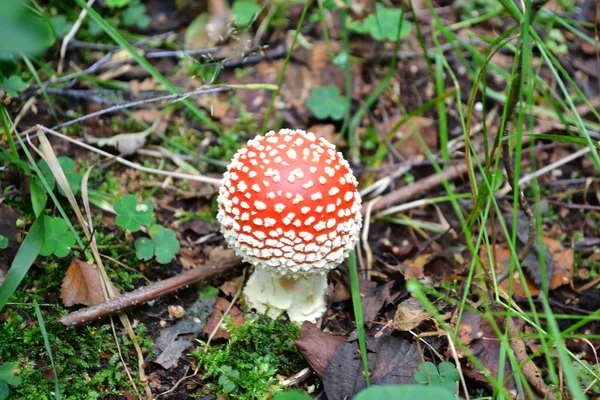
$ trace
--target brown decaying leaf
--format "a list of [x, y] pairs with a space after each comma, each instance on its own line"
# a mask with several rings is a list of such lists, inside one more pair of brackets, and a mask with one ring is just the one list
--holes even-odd
[[336, 336], [322, 332], [317, 326], [310, 322], [304, 322], [301, 327], [300, 336], [296, 342], [296, 346], [302, 355], [307, 361], [311, 367], [318, 375], [323, 376], [326, 367], [329, 363], [339, 345], [347, 339], [345, 336]]
[[[559, 287], [571, 283], [573, 276], [573, 263], [574, 253], [572, 249], [565, 249], [560, 242], [554, 239], [544, 237], [543, 241], [546, 247], [552, 256], [554, 264], [554, 269], [549, 288], [553, 290]], [[500, 272], [504, 266], [510, 262], [510, 250], [506, 244], [498, 244], [495, 249], [496, 263], [496, 271]], [[522, 297], [526, 297], [527, 295], [519, 277], [517, 271], [512, 278], [512, 293], [517, 296]], [[532, 296], [539, 295], [539, 289], [528, 276], [525, 276], [529, 291]], [[485, 266], [489, 268], [489, 264], [486, 249], [483, 245], [480, 250], [480, 256]], [[499, 286], [507, 292], [510, 285], [510, 279], [505, 279]]]
[[423, 308], [419, 301], [414, 297], [410, 297], [410, 298], [398, 304], [397, 310], [393, 320], [393, 325], [394, 329], [402, 331], [408, 331], [416, 328], [424, 321], [430, 318], [431, 314]]
[[[414, 383], [414, 374], [422, 360], [417, 347], [414, 343], [399, 338], [388, 336], [382, 336], [377, 338], [367, 337], [367, 356], [370, 374], [370, 385], [392, 385]], [[338, 400], [349, 399], [365, 387], [366, 385], [361, 358], [358, 351], [358, 341], [342, 343], [337, 349], [325, 371], [323, 382], [328, 400]]]
[[[472, 353], [487, 370], [491, 376], [497, 378], [499, 374], [499, 362], [502, 345], [489, 322], [480, 316], [470, 311], [464, 311], [458, 329], [458, 339], [469, 348]], [[516, 359], [521, 365], [521, 369], [525, 377], [532, 387], [547, 398], [551, 398], [551, 391], [543, 381], [541, 373], [533, 361], [529, 360], [524, 340], [517, 336], [521, 333], [524, 324], [519, 320], [517, 324], [511, 319], [508, 323], [510, 337], [509, 342]], [[473, 367], [463, 369], [464, 373], [472, 379], [482, 383], [492, 390], [492, 385], [481, 370]], [[517, 390], [515, 380], [511, 378], [504, 382], [504, 386], [513, 397], [517, 398]], [[503, 374], [505, 378], [512, 375], [512, 369], [508, 360], [505, 363]], [[496, 323], [500, 326], [504, 326], [505, 322], [504, 318], [496, 317]], [[458, 313], [456, 309], [452, 317], [452, 325], [456, 326], [456, 320]], [[458, 355], [462, 357], [463, 353]]]
[[[81, 304], [91, 306], [103, 303], [105, 299], [102, 292], [99, 273], [95, 266], [74, 258], [66, 273], [61, 286], [61, 298], [65, 307], [69, 307], [77, 304]], [[114, 293], [119, 293], [116, 287], [113, 286]]]
[[[226, 298], [219, 297], [214, 306], [214, 311], [208, 320], [203, 330], [203, 334], [207, 335], [211, 334], [230, 305], [230, 303]], [[245, 318], [242, 311], [238, 307], [234, 305], [228, 313], [234, 325], [239, 329], [245, 322]], [[219, 328], [213, 338], [213, 340], [221, 338], [226, 339], [230, 339], [230, 333], [226, 330], [220, 327]]]
[[227, 281], [222, 284], [219, 288], [225, 295], [234, 297], [233, 296], [239, 291], [241, 285], [243, 285], [244, 278], [243, 274], [238, 276], [234, 277]]

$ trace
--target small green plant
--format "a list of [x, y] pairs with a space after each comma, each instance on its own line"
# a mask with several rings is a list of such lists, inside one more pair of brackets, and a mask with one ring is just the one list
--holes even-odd
[[40, 251], [40, 255], [47, 256], [53, 254], [59, 258], [67, 256], [70, 252], [72, 247], [75, 243], [76, 240], [74, 235], [69, 229], [67, 222], [61, 217], [56, 217], [44, 216], [44, 232], [45, 236], [44, 243]]
[[114, 205], [114, 209], [117, 216], [115, 221], [118, 226], [133, 232], [139, 231], [142, 225], [148, 225], [152, 224], [154, 220], [152, 204], [148, 201], [139, 202], [136, 196], [132, 194], [128, 194], [121, 199]]
[[11, 60], [22, 54], [33, 54], [38, 53], [52, 45], [56, 39], [51, 25], [47, 17], [38, 9], [28, 1], [20, 0], [2, 0], [0, 3], [0, 37], [11, 39], [0, 41], [0, 59]]
[[240, 0], [234, 2], [232, 6], [232, 10], [234, 18], [234, 24], [238, 27], [244, 27], [250, 25], [254, 19], [256, 14], [260, 9], [260, 7], [255, 1], [251, 0]]
[[140, 230], [142, 226], [147, 226], [150, 237], [141, 237], [136, 240], [134, 244], [136, 251], [136, 256], [142, 260], [149, 260], [154, 257], [158, 263], [165, 264], [170, 262], [179, 250], [180, 244], [174, 231], [154, 223], [153, 207], [151, 203], [147, 200], [139, 202], [136, 196], [131, 193], [125, 196], [114, 205], [114, 209], [117, 215], [116, 224], [120, 227], [135, 233]]
[[[76, 196], [80, 190], [82, 177], [79, 172], [75, 171], [76, 165], [75, 161], [69, 157], [62, 156], [58, 157], [58, 162], [66, 178], [73, 195]], [[51, 190], [55, 188], [56, 184], [54, 175], [45, 160], [39, 160], [38, 165], [43, 175]], [[65, 195], [61, 187], [59, 185], [58, 191], [61, 195]]]
[[416, 382], [424, 385], [435, 386], [441, 386], [450, 392], [455, 393], [457, 389], [456, 384], [460, 377], [458, 371], [453, 363], [449, 362], [441, 362], [436, 368], [436, 365], [430, 362], [425, 362], [420, 364], [414, 378]]
[[139, 238], [135, 241], [136, 256], [142, 260], [149, 260], [153, 257], [155, 257], [157, 262], [164, 264], [169, 263], [177, 253], [180, 247], [180, 244], [174, 231], [159, 225], [154, 224], [149, 227], [150, 238], [145, 237]]
[[21, 379], [17, 375], [18, 371], [18, 367], [16, 363], [6, 363], [0, 366], [0, 400], [3, 400], [7, 398], [9, 394], [9, 386], [19, 386], [21, 383]]
[[311, 97], [307, 100], [306, 105], [317, 118], [322, 119], [330, 118], [336, 120], [341, 120], [350, 106], [346, 98], [341, 96], [338, 88], [334, 86], [324, 86], [322, 87], [313, 88], [311, 92]]
[[0, 79], [0, 91], [3, 91], [11, 97], [15, 97], [19, 95], [27, 86], [27, 85], [22, 79], [19, 75], [11, 75], [7, 78]]
[[240, 328], [236, 328], [230, 320], [226, 320], [231, 337], [228, 343], [222, 346], [207, 346], [204, 342], [200, 342], [202, 346], [191, 353], [198, 361], [204, 371], [204, 377], [210, 380], [207, 388], [240, 400], [257, 400], [282, 390], [276, 378], [276, 374], [290, 375], [303, 367], [302, 359], [298, 353], [294, 341], [299, 337], [299, 327], [295, 324], [273, 320], [265, 316], [260, 316], [255, 319], [250, 319]]
[[6, 249], [8, 245], [8, 238], [2, 235], [0, 235], [0, 249]]
[[[399, 23], [402, 13], [402, 9], [388, 8], [377, 2], [375, 9], [375, 13], [371, 13], [362, 21], [357, 20], [353, 21], [348, 20], [346, 25], [348, 29], [361, 34], [368, 34], [376, 40], [386, 40], [395, 41], [398, 36]], [[400, 37], [401, 39], [410, 33], [412, 29], [411, 23], [403, 19], [401, 26]]]

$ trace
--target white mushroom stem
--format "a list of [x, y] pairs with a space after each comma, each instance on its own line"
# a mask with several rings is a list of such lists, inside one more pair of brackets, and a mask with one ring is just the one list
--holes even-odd
[[297, 278], [276, 275], [263, 268], [256, 268], [255, 272], [251, 275], [243, 291], [246, 303], [249, 309], [254, 309], [259, 313], [266, 314], [273, 318], [279, 317], [283, 312], [287, 312], [290, 320], [298, 322], [307, 321], [315, 322], [317, 318], [321, 317], [326, 310], [327, 274], [315, 274], [303, 276]]

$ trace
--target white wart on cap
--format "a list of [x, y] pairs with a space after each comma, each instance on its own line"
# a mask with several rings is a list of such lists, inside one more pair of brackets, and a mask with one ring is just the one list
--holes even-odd
[[361, 224], [360, 204], [361, 198], [356, 188], [358, 183], [347, 162], [331, 143], [308, 131], [283, 129], [278, 132], [271, 131], [264, 136], [258, 136], [248, 142], [247, 146], [236, 153], [224, 176], [218, 198], [219, 211], [217, 217], [228, 245], [247, 262], [276, 274], [284, 276], [297, 277], [309, 274], [322, 274], [340, 264], [357, 242]]

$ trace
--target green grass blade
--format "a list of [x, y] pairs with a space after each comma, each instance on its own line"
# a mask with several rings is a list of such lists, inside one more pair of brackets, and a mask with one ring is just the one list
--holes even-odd
[[44, 225], [43, 218], [38, 218], [33, 223], [27, 235], [23, 241], [14, 259], [3, 283], [0, 287], [0, 312], [21, 282], [38, 255], [44, 243]]
[[58, 380], [58, 372], [56, 369], [49, 340], [42, 314], [38, 303], [34, 299], [34, 305], [38, 322], [43, 338], [45, 347], [48, 353], [49, 358], [54, 375], [55, 391], [55, 400], [61, 400], [59, 381]]
[[367, 356], [366, 341], [366, 336], [364, 327], [364, 323], [362, 311], [360, 290], [358, 274], [356, 262], [356, 256], [354, 251], [350, 251], [348, 262], [349, 267], [352, 301], [356, 324], [359, 346], [367, 387], [370, 386], [370, 381]]

